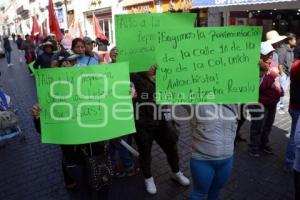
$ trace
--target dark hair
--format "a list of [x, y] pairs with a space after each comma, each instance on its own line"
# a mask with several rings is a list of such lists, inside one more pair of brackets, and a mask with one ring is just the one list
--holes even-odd
[[27, 34], [26, 33], [25, 38], [29, 37], [29, 34]]
[[79, 42], [83, 43], [84, 46], [85, 44], [85, 43], [83, 39], [79, 38], [75, 38], [72, 42], [71, 50], [72, 49], [73, 50], [77, 44], [77, 43], [81, 43]]
[[51, 38], [52, 37], [48, 36], [44, 38], [43, 43], [44, 43], [51, 40]]
[[286, 36], [287, 36], [286, 41], [287, 42], [295, 38], [296, 40], [296, 35], [292, 33], [287, 33]]

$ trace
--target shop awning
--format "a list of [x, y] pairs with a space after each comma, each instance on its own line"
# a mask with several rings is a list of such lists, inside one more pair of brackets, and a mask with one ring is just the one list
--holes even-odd
[[146, 3], [150, 2], [154, 2], [154, 0], [124, 0], [122, 3], [123, 7], [133, 6], [134, 5]]
[[199, 8], [216, 7], [220, 7], [229, 6], [240, 5], [259, 4], [274, 3], [283, 2], [287, 2], [298, 1], [296, 0], [193, 0], [192, 4], [193, 8]]

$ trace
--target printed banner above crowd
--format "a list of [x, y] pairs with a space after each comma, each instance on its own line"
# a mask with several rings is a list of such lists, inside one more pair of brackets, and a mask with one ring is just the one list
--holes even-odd
[[160, 29], [183, 28], [190, 28], [194, 27], [196, 17], [196, 13], [163, 13], [161, 14], [143, 14], [121, 15], [116, 15], [116, 45], [118, 49], [118, 53], [117, 60], [119, 62], [128, 61], [130, 66], [130, 72], [134, 72], [147, 71], [151, 65], [156, 64], [155, 59], [155, 45], [157, 34]]
[[36, 70], [36, 81], [38, 98], [41, 109], [41, 117], [42, 143], [61, 144], [80, 144], [89, 143], [111, 139], [135, 132], [134, 117], [132, 103], [132, 99], [129, 93], [130, 87], [128, 63], [119, 63], [115, 64], [76, 68], [58, 68], [42, 69]]
[[158, 104], [181, 104], [216, 103], [224, 103], [228, 104], [258, 102], [259, 76], [259, 69], [258, 64], [260, 53], [260, 45], [262, 34], [262, 28], [258, 27], [224, 27], [177, 29], [160, 30], [157, 40], [156, 51], [158, 68], [156, 78], [156, 100]]

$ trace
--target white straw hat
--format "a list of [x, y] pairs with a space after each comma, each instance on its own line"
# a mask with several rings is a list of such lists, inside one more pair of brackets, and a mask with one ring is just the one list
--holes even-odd
[[279, 35], [279, 33], [277, 31], [273, 30], [266, 33], [266, 35], [267, 42], [271, 43], [269, 44], [274, 44], [284, 40], [288, 37]]

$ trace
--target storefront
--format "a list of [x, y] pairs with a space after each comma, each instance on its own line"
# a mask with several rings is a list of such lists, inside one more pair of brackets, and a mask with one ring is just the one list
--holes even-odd
[[263, 26], [265, 32], [274, 29], [283, 34], [289, 32], [300, 33], [300, 0], [241, 0], [237, 1], [231, 0], [193, 0], [193, 7], [209, 7], [209, 14], [208, 21], [212, 21], [212, 24], [208, 23], [209, 27], [211, 25], [219, 26], [224, 25], [252, 25]]

